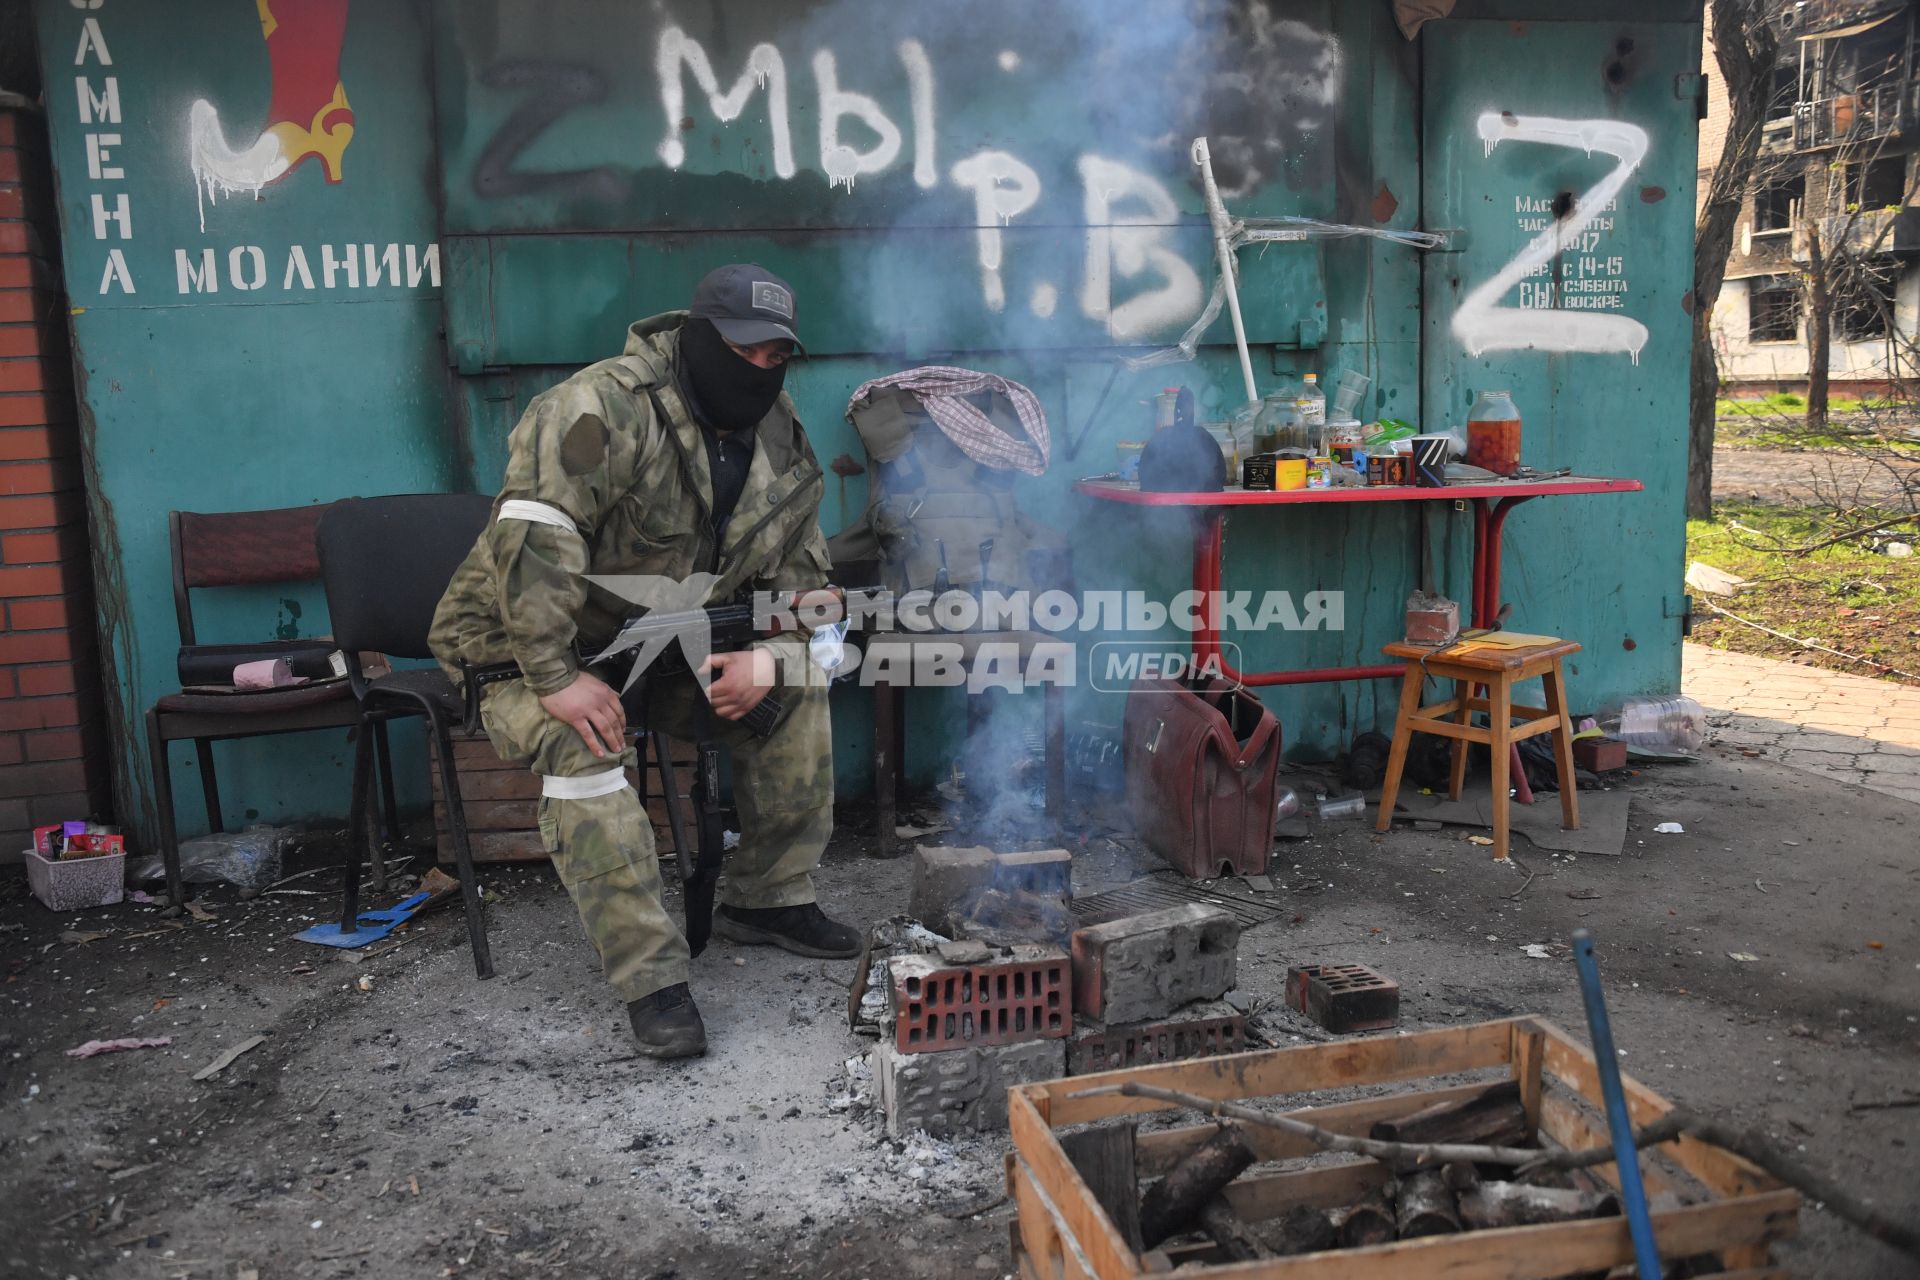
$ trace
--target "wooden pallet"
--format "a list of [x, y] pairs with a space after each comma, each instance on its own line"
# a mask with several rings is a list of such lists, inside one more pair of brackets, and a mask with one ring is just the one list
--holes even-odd
[[[1606, 1271], [1634, 1260], [1624, 1217], [1465, 1232], [1252, 1262], [1205, 1266], [1210, 1250], [1168, 1250], [1137, 1256], [1064, 1152], [1055, 1132], [1067, 1126], [1171, 1108], [1156, 1101], [1118, 1096], [1074, 1098], [1086, 1088], [1131, 1080], [1223, 1100], [1246, 1100], [1503, 1070], [1520, 1083], [1523, 1102], [1543, 1139], [1574, 1150], [1608, 1142], [1593, 1054], [1550, 1022], [1524, 1017], [1469, 1026], [1144, 1067], [1015, 1087], [1009, 1097], [1013, 1150], [1007, 1157], [1008, 1188], [1017, 1208], [1011, 1243], [1018, 1274], [1027, 1280], [1120, 1280], [1155, 1273], [1181, 1261], [1181, 1274], [1237, 1280], [1530, 1280]], [[1796, 1233], [1801, 1197], [1743, 1159], [1705, 1142], [1686, 1138], [1643, 1152], [1642, 1167], [1663, 1258], [1717, 1253], [1727, 1270], [1723, 1280], [1785, 1279], [1772, 1262], [1768, 1244]], [[1251, 1222], [1279, 1217], [1295, 1204], [1343, 1206], [1388, 1177], [1388, 1168], [1370, 1158], [1330, 1157], [1304, 1139], [1269, 1130], [1247, 1129], [1260, 1160], [1280, 1163], [1279, 1169], [1241, 1177], [1224, 1193], [1237, 1214]], [[1397, 1092], [1289, 1112], [1330, 1130], [1364, 1136], [1376, 1121], [1401, 1117], [1441, 1100], [1467, 1096], [1486, 1086], [1485, 1078], [1471, 1084]], [[1140, 1134], [1135, 1158], [1141, 1177], [1163, 1173], [1217, 1129], [1209, 1123]], [[1643, 1125], [1672, 1109], [1661, 1096], [1628, 1077], [1624, 1087], [1634, 1122]], [[1610, 1163], [1589, 1171], [1610, 1182], [1616, 1173]]]
[[[537, 825], [540, 778], [525, 766], [502, 761], [485, 736], [466, 738], [455, 736], [453, 749], [472, 854], [475, 862], [542, 861], [548, 857]], [[690, 794], [693, 774], [693, 745], [669, 740], [681, 815], [692, 839]], [[663, 854], [671, 854], [673, 843], [664, 802], [660, 794], [657, 767], [647, 759], [649, 790], [648, 813], [654, 827], [656, 848]], [[451, 866], [454, 859], [437, 759], [430, 772], [438, 861]]]

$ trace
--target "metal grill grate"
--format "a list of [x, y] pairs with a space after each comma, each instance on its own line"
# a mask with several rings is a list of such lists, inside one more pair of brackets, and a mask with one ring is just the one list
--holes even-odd
[[1071, 905], [1077, 927], [1082, 927], [1190, 903], [1199, 903], [1217, 907], [1234, 916], [1245, 930], [1268, 922], [1289, 909], [1283, 904], [1271, 904], [1239, 898], [1206, 889], [1188, 880], [1155, 875], [1131, 882], [1118, 888], [1076, 900]]

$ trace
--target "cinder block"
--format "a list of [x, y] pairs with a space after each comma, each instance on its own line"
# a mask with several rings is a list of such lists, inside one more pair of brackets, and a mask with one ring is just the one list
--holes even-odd
[[1007, 1091], [1012, 1086], [1061, 1078], [1065, 1069], [1064, 1040], [1051, 1039], [992, 1046], [976, 1046], [934, 1054], [904, 1054], [884, 1039], [872, 1052], [877, 1104], [885, 1116], [889, 1134], [898, 1137], [915, 1129], [942, 1136], [970, 1132], [1005, 1132], [1008, 1122]]
[[1076, 1009], [1107, 1024], [1122, 1024], [1166, 1018], [1191, 1001], [1216, 999], [1235, 986], [1240, 923], [1219, 907], [1189, 903], [1080, 929], [1071, 937]]
[[994, 875], [996, 856], [986, 847], [957, 848], [921, 846], [914, 851], [909, 910], [911, 915], [928, 928], [949, 936], [953, 936], [953, 925], [963, 916], [970, 900], [988, 887]]
[[894, 1017], [894, 1042], [901, 1052], [922, 1053], [1069, 1035], [1073, 1027], [1070, 958], [1059, 948], [1031, 945], [994, 949], [978, 943], [943, 946], [938, 954], [901, 955], [889, 961], [889, 997]]
[[991, 883], [992, 887], [1008, 893], [1025, 892], [1070, 902], [1072, 898], [1072, 854], [1065, 848], [997, 854]]
[[1398, 1025], [1398, 983], [1363, 965], [1299, 965], [1288, 970], [1287, 1003], [1329, 1030], [1338, 1033], [1384, 1029]]
[[1170, 1018], [1150, 1022], [1108, 1026], [1093, 1021], [1078, 1028], [1067, 1042], [1067, 1071], [1071, 1076], [1236, 1052], [1246, 1049], [1246, 1015], [1225, 1002], [1215, 1001], [1189, 1006]]

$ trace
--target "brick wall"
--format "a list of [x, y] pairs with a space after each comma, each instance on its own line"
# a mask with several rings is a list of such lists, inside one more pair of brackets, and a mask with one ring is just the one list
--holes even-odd
[[0, 863], [15, 860], [33, 825], [70, 818], [107, 816], [106, 739], [99, 687], [87, 530], [65, 300], [59, 280], [57, 228], [44, 122], [35, 112], [0, 107]]

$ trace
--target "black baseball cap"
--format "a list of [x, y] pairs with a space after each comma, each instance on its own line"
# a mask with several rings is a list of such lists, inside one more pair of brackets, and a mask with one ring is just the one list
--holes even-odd
[[797, 351], [804, 351], [794, 329], [796, 310], [794, 292], [785, 280], [755, 264], [727, 264], [708, 273], [697, 286], [689, 315], [711, 321], [725, 339], [741, 347], [778, 339], [791, 341]]

